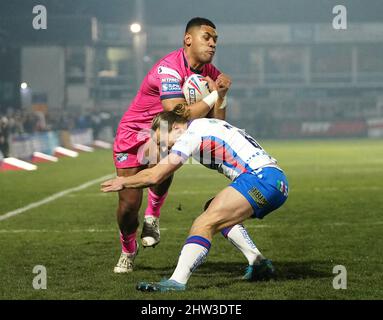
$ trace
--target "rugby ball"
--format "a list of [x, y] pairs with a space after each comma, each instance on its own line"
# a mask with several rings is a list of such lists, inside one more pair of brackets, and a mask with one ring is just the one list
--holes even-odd
[[193, 74], [187, 78], [184, 84], [182, 89], [187, 103], [188, 104], [190, 105], [200, 101], [210, 93], [207, 81], [206, 80], [205, 81], [203, 76], [197, 74]]

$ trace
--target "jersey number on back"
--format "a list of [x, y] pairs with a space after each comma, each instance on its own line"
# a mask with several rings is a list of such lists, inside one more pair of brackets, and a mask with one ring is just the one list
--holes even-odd
[[[243, 136], [248, 142], [252, 144], [255, 148], [262, 149], [262, 147], [258, 144], [256, 140], [244, 131], [240, 129], [237, 129], [237, 132]], [[231, 129], [234, 127], [226, 123], [224, 126], [225, 127], [230, 130]]]

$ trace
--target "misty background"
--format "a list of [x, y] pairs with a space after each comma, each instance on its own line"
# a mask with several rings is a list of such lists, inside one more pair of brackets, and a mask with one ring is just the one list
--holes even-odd
[[[95, 135], [111, 142], [119, 120], [129, 104], [145, 74], [158, 59], [182, 46], [185, 25], [190, 18], [197, 16], [209, 18], [216, 24], [219, 37], [214, 63], [219, 69], [232, 77], [233, 83], [229, 93], [228, 121], [260, 138], [365, 137], [383, 137], [383, 1], [373, 0], [278, 0], [207, 1], [135, 0], [78, 0], [4, 1], [0, 3], [0, 116], [13, 122], [13, 135], [41, 131], [92, 127]], [[32, 26], [33, 15], [32, 10], [35, 5], [44, 5], [47, 10], [47, 30], [35, 30]], [[333, 29], [333, 7], [343, 4], [347, 10], [347, 30]], [[142, 30], [134, 35], [129, 28], [134, 21], [140, 23]]]

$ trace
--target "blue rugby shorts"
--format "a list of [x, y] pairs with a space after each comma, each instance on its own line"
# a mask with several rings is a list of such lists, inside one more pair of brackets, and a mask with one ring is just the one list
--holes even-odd
[[269, 213], [277, 209], [287, 200], [288, 194], [288, 182], [286, 177], [282, 170], [274, 167], [263, 167], [251, 173], [248, 172], [242, 173], [229, 185], [241, 193], [250, 203], [254, 211], [253, 218], [261, 219]]

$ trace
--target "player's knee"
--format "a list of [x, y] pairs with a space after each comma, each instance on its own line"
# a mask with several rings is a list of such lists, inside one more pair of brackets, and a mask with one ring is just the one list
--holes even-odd
[[237, 223], [238, 218], [238, 214], [235, 209], [233, 212], [223, 208], [214, 208], [210, 206], [201, 216], [203, 219], [200, 224], [205, 226], [213, 235], [220, 231], [223, 225], [233, 225]]
[[137, 214], [140, 208], [140, 201], [130, 198], [126, 197], [128, 198], [122, 198], [119, 200], [118, 211], [123, 214], [132, 215]]
[[207, 230], [210, 232], [214, 232], [214, 231], [219, 223], [219, 213], [211, 210], [209, 210], [209, 212], [206, 211], [201, 215], [194, 221], [193, 225], [195, 228]]

